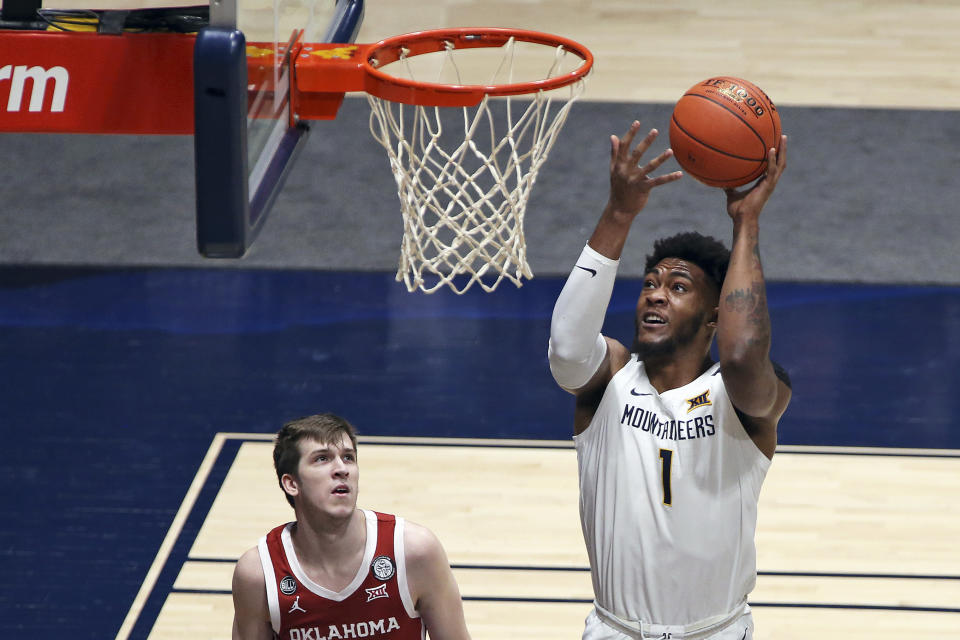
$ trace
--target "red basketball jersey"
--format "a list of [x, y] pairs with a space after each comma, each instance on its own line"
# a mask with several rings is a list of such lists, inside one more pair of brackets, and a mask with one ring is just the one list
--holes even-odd
[[344, 640], [388, 638], [392, 640], [424, 640], [425, 628], [412, 600], [408, 587], [403, 544], [404, 519], [365, 510], [367, 540], [361, 567], [353, 581], [340, 592], [333, 592], [312, 581], [304, 572], [298, 560], [290, 538], [291, 523], [276, 527], [260, 540], [258, 547], [265, 576], [267, 596], [273, 629], [280, 640]]

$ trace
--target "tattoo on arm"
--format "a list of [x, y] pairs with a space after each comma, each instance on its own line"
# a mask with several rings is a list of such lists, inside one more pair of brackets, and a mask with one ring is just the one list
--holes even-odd
[[724, 301], [726, 310], [733, 313], [743, 313], [748, 314], [748, 319], [752, 325], [763, 325], [767, 320], [768, 316], [766, 306], [765, 287], [763, 281], [755, 281], [749, 290], [745, 289], [737, 289], [729, 293]]
[[750, 312], [756, 307], [756, 296], [752, 287], [752, 290], [742, 289], [736, 289], [729, 293], [725, 299], [725, 306], [728, 311], [738, 313]]
[[727, 313], [740, 315], [744, 323], [741, 329], [747, 329], [747, 335], [742, 336], [749, 344], [754, 345], [768, 343], [770, 335], [770, 326], [760, 253], [758, 234], [754, 230], [747, 230], [743, 237], [735, 232], [735, 244], [739, 241], [746, 242], [753, 264], [750, 266], [744, 265], [752, 274], [752, 281], [748, 288], [741, 288], [730, 291], [723, 300], [724, 309]]

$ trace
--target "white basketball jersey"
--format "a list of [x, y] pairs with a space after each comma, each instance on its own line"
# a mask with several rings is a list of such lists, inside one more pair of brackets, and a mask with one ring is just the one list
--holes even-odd
[[758, 496], [770, 462], [747, 435], [727, 395], [717, 363], [690, 384], [659, 394], [650, 384], [642, 362], [635, 356], [612, 377], [589, 428], [575, 438], [579, 466], [581, 523], [591, 565], [595, 598], [602, 607], [623, 618], [665, 625], [686, 625], [728, 612], [742, 603], [756, 583], [756, 554], [754, 542]]

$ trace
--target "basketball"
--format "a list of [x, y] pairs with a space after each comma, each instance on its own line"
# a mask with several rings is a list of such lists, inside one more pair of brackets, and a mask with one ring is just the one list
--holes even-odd
[[673, 111], [669, 132], [670, 143], [676, 159], [685, 171], [700, 182], [713, 187], [732, 188], [746, 184], [762, 176], [766, 172], [768, 148], [779, 149], [781, 134], [780, 118], [775, 106], [768, 96], [757, 86], [740, 78], [722, 76], [708, 79], [693, 86], [678, 101]]

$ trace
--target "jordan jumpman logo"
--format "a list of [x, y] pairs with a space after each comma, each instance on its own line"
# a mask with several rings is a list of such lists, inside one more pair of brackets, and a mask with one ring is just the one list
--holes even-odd
[[287, 613], [292, 613], [298, 611], [306, 613], [306, 610], [302, 608], [299, 604], [299, 594], [295, 600], [291, 608]]

